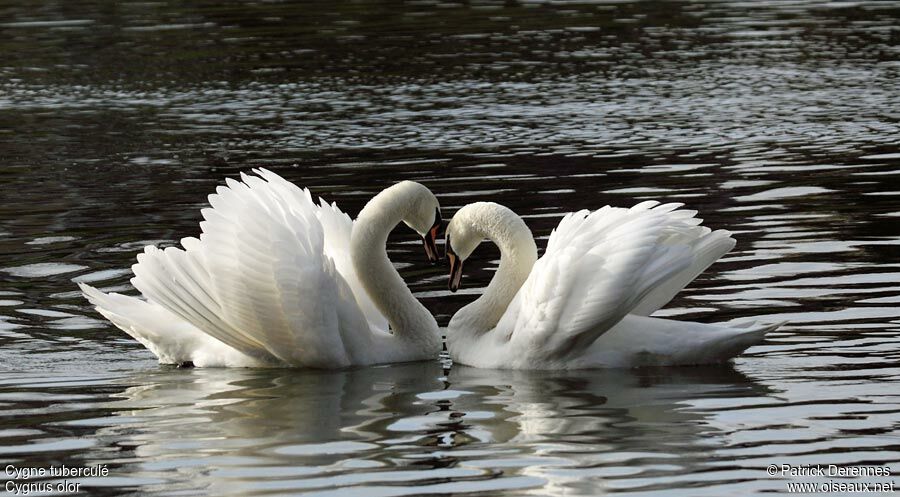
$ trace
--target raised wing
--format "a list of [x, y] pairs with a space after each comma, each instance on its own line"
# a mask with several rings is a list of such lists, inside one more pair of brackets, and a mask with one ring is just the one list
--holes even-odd
[[[336, 268], [348, 285], [367, 320], [372, 328], [379, 330], [387, 331], [389, 326], [387, 318], [378, 310], [360, 282], [352, 261], [350, 251], [350, 241], [353, 222], [349, 216], [338, 208], [336, 203], [328, 204], [325, 200], [320, 198], [319, 203], [316, 207], [316, 216], [322, 227], [324, 238], [324, 250], [332, 260]], [[287, 189], [295, 189], [301, 191], [306, 195], [310, 195], [307, 189], [300, 190], [297, 186], [274, 173], [264, 169], [259, 169], [254, 171], [270, 183], [280, 185]]]
[[[182, 239], [184, 250], [174, 247], [161, 250], [151, 246], [139, 255], [132, 282], [147, 298], [227, 345], [253, 358], [313, 367], [337, 367], [351, 363], [340, 325], [340, 316], [360, 314], [359, 307], [326, 248], [326, 226], [319, 218], [322, 208], [314, 204], [308, 190], [301, 189], [268, 171], [256, 170], [257, 176], [241, 175], [242, 183], [231, 179], [208, 198], [212, 207], [202, 210], [201, 237]], [[329, 222], [332, 239], [340, 239], [344, 226]]]
[[695, 211], [677, 210], [683, 204], [664, 204], [648, 200], [629, 209], [606, 207], [593, 212], [584, 210], [566, 215], [551, 235], [544, 255], [540, 258], [495, 330], [514, 341], [527, 340], [529, 350], [541, 350], [549, 358], [560, 358], [585, 348], [634, 309], [649, 313], [655, 305], [663, 305], [689, 281], [674, 289], [696, 269], [696, 249], [712, 240], [731, 239], [726, 232], [712, 232], [699, 224], [703, 221], [694, 217]]

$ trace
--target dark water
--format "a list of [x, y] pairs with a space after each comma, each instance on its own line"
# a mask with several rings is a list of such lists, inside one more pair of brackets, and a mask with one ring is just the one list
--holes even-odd
[[[331, 495], [386, 496], [424, 494], [593, 495], [602, 494], [742, 495], [786, 491], [786, 483], [830, 480], [766, 475], [767, 464], [889, 465], [900, 473], [900, 25], [899, 2], [446, 2], [260, 3], [178, 2], [0, 2], [0, 462], [21, 467], [108, 465], [109, 476], [78, 480], [91, 495]], [[652, 199], [684, 202], [700, 211], [709, 226], [734, 230], [739, 246], [660, 314], [705, 322], [760, 316], [792, 322], [730, 364], [722, 367], [550, 373], [480, 371], [437, 362], [330, 372], [174, 369], [157, 365], [150, 354], [94, 313], [76, 291], [74, 280], [128, 293], [133, 256], [147, 243], [167, 245], [198, 232], [199, 210], [222, 178], [263, 165], [356, 213], [371, 195], [401, 178], [421, 180], [439, 195], [446, 216], [472, 200], [502, 201], [521, 213], [542, 243], [565, 211]], [[389, 248], [407, 282], [443, 324], [489, 280], [498, 251], [482, 246], [467, 266], [466, 291], [449, 295], [444, 269], [425, 266], [413, 233], [397, 229]]]

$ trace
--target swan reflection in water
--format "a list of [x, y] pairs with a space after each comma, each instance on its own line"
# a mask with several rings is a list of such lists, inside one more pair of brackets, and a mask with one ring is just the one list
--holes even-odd
[[351, 487], [386, 495], [414, 494], [425, 485], [450, 491], [462, 482], [472, 491], [562, 487], [579, 494], [597, 486], [598, 479], [622, 478], [647, 469], [682, 471], [688, 456], [709, 450], [704, 442], [717, 434], [712, 419], [719, 411], [694, 408], [706, 399], [737, 404], [768, 393], [731, 366], [684, 368], [550, 372], [489, 370], [455, 366], [448, 372], [437, 361], [336, 371], [209, 369], [159, 371], [130, 378], [131, 383], [143, 383], [126, 389], [112, 406], [123, 422], [101, 429], [98, 435], [134, 450], [134, 477], [160, 482], [158, 490], [203, 488], [221, 495], [249, 495], [274, 491], [322, 491]]

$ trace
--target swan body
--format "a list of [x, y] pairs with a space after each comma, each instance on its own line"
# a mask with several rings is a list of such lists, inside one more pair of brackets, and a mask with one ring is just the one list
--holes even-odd
[[447, 228], [447, 252], [451, 267], [450, 289], [459, 287], [463, 262], [485, 238], [499, 246], [501, 258], [498, 270], [481, 297], [455, 313], [447, 329], [447, 347], [454, 362], [482, 368], [559, 370], [610, 367], [659, 366], [713, 363], [727, 360], [762, 340], [767, 332], [781, 326], [750, 323], [740, 325], [704, 324], [649, 317], [714, 262], [733, 248], [735, 242], [728, 231], [704, 228], [694, 211], [680, 210], [681, 204], [663, 204], [647, 201], [628, 209], [607, 207], [591, 212], [585, 210], [567, 214], [550, 236], [546, 252], [539, 260], [532, 234], [520, 217], [506, 207], [488, 202], [471, 203], [458, 211]]
[[438, 202], [428, 188], [406, 180], [382, 191], [365, 206], [355, 223], [334, 204], [315, 203], [308, 189], [302, 189], [267, 170], [257, 168], [254, 175], [241, 174], [242, 181], [229, 180], [208, 198], [212, 207], [202, 210], [201, 237], [181, 239], [182, 248], [147, 246], [132, 269], [135, 275], [131, 282], [146, 299], [99, 291], [82, 283], [81, 290], [99, 312], [154, 353], [161, 363], [189, 363], [200, 366], [341, 368], [356, 365], [424, 360], [436, 357], [440, 348], [440, 334], [434, 318], [413, 296], [387, 258], [385, 246], [389, 232], [402, 221], [432, 241], [440, 222]]

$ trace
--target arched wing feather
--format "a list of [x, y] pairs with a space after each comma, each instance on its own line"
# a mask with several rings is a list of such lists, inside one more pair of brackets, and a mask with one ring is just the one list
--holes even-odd
[[495, 330], [513, 341], [523, 340], [529, 343], [529, 349], [542, 349], [548, 358], [561, 358], [586, 347], [642, 303], [645, 309], [672, 297], [666, 292], [653, 292], [668, 282], [690, 273], [695, 263], [695, 247], [712, 234], [709, 229], [698, 225], [703, 221], [694, 217], [696, 211], [678, 210], [681, 204], [664, 204], [648, 201], [627, 209], [607, 206], [594, 212], [584, 210], [566, 215], [551, 235], [544, 255], [540, 258]]
[[159, 305], [137, 298], [114, 293], [104, 293], [84, 283], [78, 283], [82, 292], [102, 315], [142, 344], [159, 358], [161, 364], [180, 364], [189, 362], [199, 366], [223, 366], [246, 367], [275, 366], [277, 362], [260, 361], [247, 356], [206, 334]]
[[[329, 204], [325, 200], [320, 198], [316, 210], [316, 216], [322, 227], [324, 238], [324, 249], [334, 263], [336, 269], [341, 274], [348, 285], [367, 320], [374, 329], [387, 331], [388, 327], [388, 321], [375, 306], [360, 282], [352, 262], [350, 251], [350, 240], [353, 222], [349, 216], [338, 208], [336, 203]], [[301, 190], [296, 186], [276, 174], [264, 169], [259, 169], [254, 171], [270, 183], [282, 185], [285, 189]]]
[[[181, 240], [184, 249], [147, 247], [133, 268], [135, 276], [131, 281], [146, 297], [215, 338], [249, 356], [303, 366], [332, 366], [351, 362], [342, 340], [338, 315], [351, 307], [359, 314], [355, 300], [341, 289], [347, 286], [326, 248], [326, 228], [319, 218], [321, 207], [314, 204], [308, 190], [299, 188], [268, 171], [256, 170], [258, 176], [242, 175], [242, 183], [231, 179], [208, 198], [212, 207], [202, 210], [201, 237]], [[335, 223], [327, 223], [330, 229], [347, 229]]]

